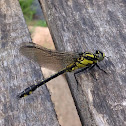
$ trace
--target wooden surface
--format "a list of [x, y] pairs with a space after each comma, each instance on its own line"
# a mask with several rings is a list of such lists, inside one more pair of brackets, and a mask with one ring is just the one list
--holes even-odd
[[73, 97], [83, 126], [126, 126], [126, 65], [126, 2], [123, 0], [119, 0], [115, 1], [111, 0], [110, 1], [106, 0], [99, 0], [95, 1], [91, 0], [90, 1], [82, 0], [40, 0], [50, 31], [56, 47], [58, 50], [71, 51], [75, 51], [79, 52], [84, 51], [88, 51], [95, 52], [96, 48], [104, 52], [108, 58], [104, 58], [106, 59], [101, 63], [99, 63], [100, 67], [104, 69], [109, 75], [105, 75], [102, 71], [100, 71], [97, 67], [90, 71], [97, 78], [97, 82], [88, 71], [83, 72], [77, 77], [79, 82], [78, 89], [72, 73], [67, 76], [69, 82], [69, 86]]
[[31, 40], [29, 32], [25, 23], [23, 15], [21, 9], [19, 5], [18, 0], [0, 0], [0, 126], [59, 126], [55, 112], [50, 97], [50, 95], [46, 87], [47, 86], [44, 86], [35, 92], [30, 96], [19, 100], [16, 98], [17, 94], [30, 85], [42, 79], [42, 74], [39, 66], [36, 64], [30, 61], [24, 57], [20, 54], [19, 53], [19, 48], [21, 43], [24, 42], [31, 42]]

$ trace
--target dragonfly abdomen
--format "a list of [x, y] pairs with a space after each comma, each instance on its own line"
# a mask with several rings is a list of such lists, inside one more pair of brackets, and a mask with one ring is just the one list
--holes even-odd
[[18, 98], [21, 98], [26, 96], [29, 95], [39, 87], [43, 85], [47, 82], [51, 80], [64, 73], [67, 71], [67, 68], [64, 69], [54, 74], [48, 78], [45, 79], [36, 84], [34, 84], [30, 86], [23, 91], [19, 94], [18, 93]]

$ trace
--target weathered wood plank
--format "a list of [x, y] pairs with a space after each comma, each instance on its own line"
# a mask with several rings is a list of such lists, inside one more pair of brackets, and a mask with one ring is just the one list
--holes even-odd
[[126, 6], [126, 2], [123, 0], [94, 0], [96, 1], [90, 0], [89, 1], [83, 0], [40, 0], [50, 31], [56, 47], [58, 50], [73, 51], [89, 51], [93, 52], [97, 49], [104, 51], [106, 55], [111, 57], [106, 59], [99, 65], [109, 73], [106, 75], [101, 71], [99, 69], [95, 68], [91, 71], [98, 80], [96, 81], [93, 79], [89, 72], [86, 71], [85, 73], [78, 76], [79, 85], [77, 90], [77, 85], [73, 79], [73, 75], [69, 74], [68, 78], [69, 82], [69, 86], [75, 102], [82, 124], [88, 126], [94, 125], [103, 126], [122, 126], [126, 125], [126, 64]]
[[47, 86], [44, 86], [37, 91], [32, 95], [23, 99], [20, 100], [16, 99], [16, 95], [25, 88], [32, 84], [36, 82], [36, 80], [40, 80], [42, 79], [42, 75], [40, 67], [36, 64], [30, 61], [25, 58], [20, 54], [19, 53], [19, 48], [21, 43], [24, 42], [31, 42], [31, 38], [29, 32], [25, 23], [24, 19], [18, 0], [0, 0], [0, 126], [46, 126], [59, 126], [54, 109], [53, 107], [54, 107], [51, 101], [49, 93], [46, 87]]

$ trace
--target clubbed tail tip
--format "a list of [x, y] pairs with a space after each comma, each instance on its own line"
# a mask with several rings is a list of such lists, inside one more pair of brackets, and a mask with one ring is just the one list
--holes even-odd
[[17, 99], [19, 99], [20, 100], [23, 96], [24, 98], [24, 93], [22, 92], [17, 95]]
[[38, 85], [31, 85], [31, 86], [27, 88], [16, 96], [18, 97], [16, 98], [21, 99], [23, 97], [30, 95], [30, 94], [38, 88]]

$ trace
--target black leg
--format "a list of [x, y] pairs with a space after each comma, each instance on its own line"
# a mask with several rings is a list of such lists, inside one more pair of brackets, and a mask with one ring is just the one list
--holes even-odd
[[90, 67], [89, 68], [88, 70], [91, 70], [96, 64], [94, 64]]
[[[90, 73], [94, 80], [95, 79], [97, 82], [97, 78], [90, 72]], [[97, 64], [94, 64], [88, 69], [89, 71]]]
[[108, 74], [106, 71], [101, 68], [100, 67], [98, 64], [95, 64], [98, 68], [106, 74]]
[[76, 77], [76, 73], [77, 74], [84, 71], [85, 70], [89, 68], [90, 67], [87, 67], [83, 68], [75, 72], [74, 71], [74, 76], [77, 83], [77, 91], [78, 89], [78, 85], [79, 85], [78, 81]]
[[[76, 77], [76, 74], [80, 73], [81, 72], [82, 72], [87, 69], [90, 70], [97, 64], [93, 64], [92, 66], [88, 66], [79, 70], [74, 73], [74, 76], [77, 83], [77, 88], [78, 90], [78, 85], [79, 85], [78, 81]], [[96, 80], [97, 80], [92, 73], [90, 73], [92, 77]]]
[[[99, 65], [97, 63], [95, 64], [91, 65], [93, 66], [88, 66], [79, 70], [74, 73], [74, 76], [77, 83], [77, 90], [78, 88], [78, 84], [79, 84], [77, 80], [76, 75], [77, 74], [84, 71], [84, 70], [88, 69], [89, 72], [94, 66], [96, 66], [102, 71], [106, 74], [108, 73], [104, 70], [102, 69], [101, 69]], [[95, 77], [94, 76], [92, 73], [90, 73], [93, 78], [97, 81], [97, 78]]]
[[86, 67], [84, 68], [77, 70], [79, 71], [74, 72], [75, 75], [79, 73], [84, 71], [85, 70], [89, 68], [90, 67]]

